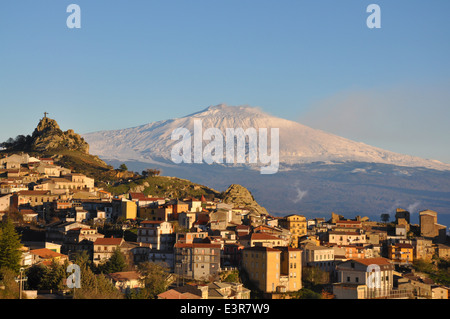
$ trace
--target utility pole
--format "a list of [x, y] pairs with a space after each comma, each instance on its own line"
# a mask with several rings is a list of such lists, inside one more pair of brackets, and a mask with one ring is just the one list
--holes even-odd
[[27, 277], [23, 277], [23, 273], [24, 269], [22, 266], [20, 269], [20, 274], [18, 279], [15, 281], [19, 283], [19, 299], [22, 299], [23, 285], [23, 281], [27, 280], [28, 279]]

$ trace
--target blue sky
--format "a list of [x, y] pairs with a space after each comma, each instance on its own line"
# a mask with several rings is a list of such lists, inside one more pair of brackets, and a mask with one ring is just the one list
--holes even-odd
[[[349, 138], [394, 151], [450, 162], [450, 93], [450, 21], [450, 0], [415, 1], [307, 0], [195, 0], [191, 1], [165, 0], [92, 1], [76, 0], [16, 0], [0, 2], [0, 142], [20, 134], [30, 134], [46, 110], [65, 130], [71, 128], [80, 133], [130, 127], [168, 118], [180, 117], [219, 103], [256, 106], [271, 114], [293, 120]], [[366, 6], [376, 2], [381, 8], [381, 29], [369, 29], [366, 25]], [[66, 27], [67, 7], [72, 2], [81, 7], [81, 29], [70, 29]]]

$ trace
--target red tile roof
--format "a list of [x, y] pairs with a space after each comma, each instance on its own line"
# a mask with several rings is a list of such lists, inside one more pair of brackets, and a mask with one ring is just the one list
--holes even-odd
[[134, 271], [128, 271], [124, 272], [121, 272], [111, 273], [107, 275], [112, 279], [116, 281], [121, 281], [119, 282], [131, 280], [136, 280], [140, 279], [140, 276], [138, 272]]
[[201, 299], [201, 297], [188, 292], [179, 292], [173, 289], [171, 289], [160, 294], [157, 296], [161, 299]]
[[391, 265], [391, 261], [388, 259], [381, 257], [377, 257], [373, 258], [355, 259], [350, 259], [354, 261], [368, 266], [372, 264], [381, 265]]
[[97, 238], [95, 242], [94, 241], [94, 245], [112, 245], [117, 246], [121, 244], [123, 240], [123, 238]]
[[38, 249], [30, 250], [30, 253], [38, 256], [44, 259], [48, 259], [64, 256], [66, 255], [64, 255], [54, 251], [47, 248], [40, 248], [42, 249]]
[[253, 233], [251, 236], [251, 240], [281, 240], [281, 238], [264, 233]]

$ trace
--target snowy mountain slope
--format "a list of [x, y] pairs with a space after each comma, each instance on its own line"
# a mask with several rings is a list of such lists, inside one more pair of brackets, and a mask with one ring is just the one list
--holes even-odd
[[[92, 153], [106, 160], [135, 161], [160, 164], [164, 162], [171, 164], [171, 150], [179, 141], [171, 140], [172, 131], [178, 128], [185, 128], [194, 133], [194, 120], [202, 120], [203, 131], [208, 128], [219, 128], [225, 136], [226, 128], [256, 128], [267, 128], [270, 134], [270, 128], [279, 128], [279, 158], [281, 167], [296, 164], [318, 162], [360, 162], [389, 164], [410, 167], [422, 167], [440, 170], [450, 170], [450, 165], [433, 160], [395, 153], [340, 137], [326, 132], [308, 127], [296, 122], [272, 116], [256, 108], [245, 106], [229, 106], [221, 103], [221, 105], [211, 106], [202, 111], [179, 118], [155, 122], [131, 128], [116, 130], [95, 132], [82, 135], [89, 144]], [[204, 145], [209, 143], [204, 141]]]

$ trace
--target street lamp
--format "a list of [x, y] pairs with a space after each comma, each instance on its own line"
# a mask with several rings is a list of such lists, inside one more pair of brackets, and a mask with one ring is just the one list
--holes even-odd
[[15, 280], [19, 282], [19, 299], [22, 299], [23, 284], [23, 280], [24, 281], [28, 279], [27, 277], [23, 277], [23, 273], [24, 269], [22, 266], [20, 269], [20, 272], [19, 279], [17, 279]]

